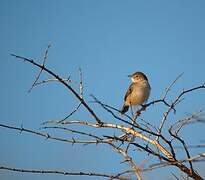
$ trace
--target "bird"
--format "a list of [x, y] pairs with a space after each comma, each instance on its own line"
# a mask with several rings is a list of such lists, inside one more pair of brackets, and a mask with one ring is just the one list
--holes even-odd
[[143, 105], [143, 103], [146, 103], [149, 97], [151, 89], [151, 87], [150, 85], [147, 76], [142, 72], [138, 71], [130, 75], [127, 76], [130, 77], [132, 82], [127, 91], [124, 97], [124, 104], [120, 112], [123, 114], [128, 111], [130, 106], [134, 106]]

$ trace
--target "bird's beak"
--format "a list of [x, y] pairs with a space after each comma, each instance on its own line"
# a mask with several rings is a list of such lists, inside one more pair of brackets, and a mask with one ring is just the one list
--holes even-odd
[[129, 78], [133, 76], [132, 75], [128, 75]]

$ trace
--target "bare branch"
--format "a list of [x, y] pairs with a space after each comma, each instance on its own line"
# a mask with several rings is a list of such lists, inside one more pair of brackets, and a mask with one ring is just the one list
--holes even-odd
[[[190, 162], [188, 161], [195, 162], [200, 162], [205, 160], [205, 153], [200, 153], [202, 154], [199, 154], [195, 156], [188, 158], [186, 159], [180, 160], [178, 161], [182, 163], [185, 162]], [[167, 162], [163, 161], [163, 162], [153, 164], [148, 167], [142, 170], [145, 171], [150, 171], [155, 169], [164, 167], [172, 165], [172, 164], [171, 162]]]
[[60, 121], [63, 121], [67, 119], [72, 116], [75, 112], [77, 112], [81, 105], [82, 105], [82, 101], [81, 103], [80, 101], [73, 111]]
[[[83, 80], [82, 71], [80, 67], [79, 70], [79, 77], [80, 75], [79, 89], [80, 93], [79, 91], [81, 99], [83, 99], [83, 91], [84, 87], [83, 84]], [[82, 101], [81, 103], [80, 101], [73, 111], [64, 118], [61, 120], [63, 121], [67, 119], [72, 116], [75, 112], [77, 112], [81, 105], [82, 105]]]
[[178, 80], [181, 78], [184, 73], [180, 73], [182, 74], [179, 74], [176, 78], [168, 87], [169, 88], [166, 88], [165, 92], [162, 99], [165, 99], [168, 93], [171, 89], [173, 86], [177, 81]]
[[111, 142], [107, 144], [111, 145], [113, 147], [115, 151], [122, 155], [125, 159], [130, 165], [135, 173], [138, 179], [138, 180], [142, 180], [141, 171], [142, 173], [141, 168], [138, 167], [134, 162], [130, 156], [128, 156], [128, 154], [123, 149], [116, 146], [112, 143]]
[[[34, 87], [40, 85], [51, 82], [59, 82], [59, 80], [55, 78], [53, 78], [51, 79], [43, 80], [39, 82], [36, 82], [34, 86]], [[70, 76], [67, 78], [62, 79], [62, 80], [70, 83], [71, 82], [70, 77]]]
[[[97, 102], [99, 104], [108, 112], [115, 118], [118, 120], [120, 120], [120, 121], [125, 123], [129, 125], [131, 125], [131, 127], [137, 128], [141, 130], [150, 134], [158, 137], [158, 136], [162, 138], [162, 139], [166, 141], [166, 139], [160, 134], [158, 134], [152, 131], [147, 130], [146, 128], [142, 128], [142, 127], [138, 125], [140, 124], [134, 123], [134, 124], [131, 122], [125, 120], [118, 116], [112, 111], [109, 109], [108, 109], [107, 105], [104, 104], [95, 97], [96, 96], [90, 95], [94, 98], [95, 102]], [[133, 120], [132, 118], [128, 116], [131, 121]]]
[[[191, 152], [188, 145], [185, 143], [184, 139], [178, 136], [179, 131], [186, 125], [192, 123], [202, 121], [199, 117], [201, 115], [201, 111], [197, 114], [193, 114], [190, 116], [171, 125], [170, 129], [166, 129], [170, 132], [165, 134], [163, 128], [171, 111], [176, 112], [176, 106], [182, 101], [185, 94], [200, 89], [205, 89], [205, 83], [199, 86], [182, 91], [170, 103], [167, 99], [168, 94], [173, 86], [182, 75], [177, 76], [175, 80], [165, 89], [162, 99], [155, 100], [144, 105], [131, 117], [127, 114], [120, 116], [120, 111], [116, 108], [102, 102], [92, 95], [94, 102], [98, 104], [118, 122], [123, 122], [123, 126], [119, 123], [109, 123], [109, 119], [101, 120], [91, 107], [89, 105], [84, 98], [84, 93], [83, 74], [81, 69], [79, 67], [79, 90], [75, 90], [69, 83], [70, 79], [66, 80], [60, 77], [53, 71], [44, 66], [48, 55], [49, 46], [45, 53], [43, 64], [42, 65], [31, 59], [11, 54], [16, 58], [29, 63], [39, 68], [40, 71], [35, 80], [31, 88], [31, 90], [34, 86], [53, 81], [59, 82], [61, 84], [77, 98], [77, 104], [69, 114], [62, 120], [50, 120], [42, 124], [58, 124], [55, 126], [45, 126], [41, 128], [45, 131], [51, 129], [62, 130], [73, 134], [74, 137], [66, 138], [57, 137], [41, 131], [37, 131], [20, 127], [11, 126], [0, 124], [0, 127], [16, 130], [22, 132], [26, 132], [31, 134], [58, 141], [74, 144], [105, 144], [110, 146], [119, 154], [123, 157], [124, 162], [128, 163], [130, 170], [129, 170], [113, 175], [93, 173], [93, 176], [100, 176], [112, 179], [116, 178], [117, 179], [128, 178], [122, 176], [123, 174], [134, 173], [137, 178], [142, 180], [141, 173], [146, 170], [136, 164], [129, 153], [133, 148], [149, 154], [160, 160], [160, 163], [148, 167], [147, 169], [153, 169], [159, 167], [170, 165], [177, 167], [188, 176], [197, 180], [201, 180], [202, 178], [193, 167], [193, 163], [196, 162], [204, 161], [205, 157], [204, 153], [191, 157]], [[143, 124], [138, 121], [135, 123], [136, 119], [150, 106], [161, 102], [167, 108], [164, 113], [158, 128], [149, 123], [143, 121]], [[90, 120], [82, 119], [84, 120], [68, 120], [68, 118], [78, 111], [81, 105], [84, 107], [96, 122], [91, 123]], [[185, 158], [181, 158], [184, 159], [179, 161], [176, 147], [172, 145], [173, 140], [177, 140], [179, 145], [185, 150]], [[97, 128], [102, 131], [90, 133], [83, 130], [73, 129], [66, 127], [62, 127], [62, 125], [68, 125], [76, 128], [81, 127], [86, 127]], [[42, 72], [45, 72], [51, 75], [52, 80], [49, 79], [44, 81], [38, 82]], [[30, 172], [33, 170], [19, 169], [12, 168], [1, 166], [2, 170], [8, 170], [22, 172]], [[99, 135], [106, 131], [102, 129], [113, 129], [117, 136], [111, 136], [107, 134]], [[34, 170], [34, 173], [40, 173], [45, 171], [38, 170]], [[118, 135], [122, 133], [126, 135], [126, 138]], [[86, 175], [91, 173], [84, 174], [79, 171], [79, 175]], [[86, 138], [86, 140], [81, 140], [77, 137], [84, 139]]]
[[46, 127], [42, 127], [42, 129], [57, 129], [64, 130], [69, 132], [78, 134], [91, 137], [102, 141], [104, 139], [100, 137], [90, 133], [86, 133], [84, 132], [71, 129], [64, 127], [54, 126], [50, 127], [44, 126]]
[[[31, 91], [39, 79], [41, 74], [43, 70], [43, 68], [41, 68], [38, 74], [31, 87], [28, 91], [28, 92], [32, 92]], [[49, 44], [46, 49], [45, 52], [42, 66], [44, 67], [45, 66], [45, 62], [48, 57], [48, 51], [51, 46], [51, 44]]]
[[17, 172], [26, 173], [43, 174], [58, 174], [68, 176], [88, 176], [103, 177], [113, 179], [126, 180], [127, 178], [119, 176], [106, 174], [97, 173], [87, 172], [73, 172], [73, 171], [71, 172], [67, 171], [51, 170], [41, 170], [27, 169], [13, 168], [4, 166], [0, 166], [0, 170], [4, 170]]
[[[196, 145], [187, 145], [188, 150], [189, 149], [194, 148], [205, 148], [205, 144], [198, 144]], [[182, 148], [178, 146], [177, 146], [174, 148]]]
[[178, 121], [175, 123], [171, 125], [170, 129], [172, 132], [175, 128], [175, 134], [178, 134], [179, 132], [182, 128], [183, 127], [186, 125], [196, 122], [205, 122], [204, 120], [201, 120], [201, 117], [204, 116], [202, 112], [203, 111], [198, 111], [200, 112], [196, 112], [190, 115], [190, 116]]
[[119, 177], [125, 174], [132, 173], [133, 173], [133, 170], [128, 170], [121, 172], [116, 175], [115, 176], [115, 177]]
[[72, 144], [91, 144], [106, 143], [106, 139], [105, 141], [101, 140], [80, 140], [72, 138], [73, 139], [62, 138], [49, 135], [51, 134], [45, 133], [44, 133], [21, 127], [22, 128], [12, 126], [4, 125], [5, 124], [0, 124], [0, 127], [16, 130], [21, 132], [25, 132], [39, 136], [44, 137], [47, 139], [55, 140], [57, 141], [64, 142]]
[[67, 89], [71, 91], [74, 95], [83, 105], [94, 118], [97, 122], [97, 123], [102, 124], [101, 120], [98, 117], [94, 112], [84, 100], [85, 99], [82, 99], [78, 93], [69, 85], [60, 77], [52, 71], [51, 70], [46, 68], [46, 67], [41, 65], [37, 63], [32, 59], [30, 59], [20, 56], [13, 54], [10, 55], [15, 57], [16, 57], [16, 58], [27, 62], [32, 64], [37, 67], [43, 70], [54, 77], [54, 78], [58, 79], [59, 82], [64, 85]]
[[[171, 135], [172, 136], [181, 142], [183, 146], [187, 156], [187, 158], [190, 158], [190, 154], [188, 150], [187, 146], [184, 140], [178, 136], [177, 135], [177, 134], [172, 133], [171, 129], [169, 129], [169, 132]], [[191, 170], [191, 173], [194, 172], [193, 166], [191, 161], [189, 161], [190, 166]]]
[[179, 94], [180, 95], [176, 97], [176, 98], [168, 109], [164, 114], [160, 124], [158, 132], [161, 133], [163, 127], [169, 113], [170, 113], [171, 109], [175, 107], [178, 102], [179, 102], [181, 97], [186, 94], [193, 91], [200, 89], [204, 89], [205, 88], [205, 84], [203, 84], [201, 85], [190, 89], [184, 90]]
[[200, 89], [204, 89], [205, 87], [205, 83], [202, 84], [202, 85], [194, 87], [195, 88], [192, 88], [185, 90], [182, 91], [172, 104], [175, 106], [178, 101], [179, 101], [181, 97], [190, 92]]

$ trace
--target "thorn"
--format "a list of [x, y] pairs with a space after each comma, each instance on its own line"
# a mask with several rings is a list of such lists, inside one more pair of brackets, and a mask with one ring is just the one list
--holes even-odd
[[121, 162], [119, 163], [121, 164], [131, 161], [129, 160], [125, 160]]
[[72, 142], [73, 140], [72, 145], [73, 145], [77, 142], [75, 140], [72, 136]]
[[21, 124], [21, 126], [20, 135], [22, 133], [24, 128], [23, 129], [23, 124]]
[[46, 139], [49, 139], [50, 137], [50, 136], [47, 132], [46, 134]]

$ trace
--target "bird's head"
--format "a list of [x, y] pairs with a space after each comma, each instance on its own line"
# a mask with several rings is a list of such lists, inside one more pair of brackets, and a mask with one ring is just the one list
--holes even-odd
[[132, 81], [132, 82], [136, 83], [134, 82], [140, 82], [145, 80], [148, 81], [148, 80], [145, 74], [141, 72], [136, 72], [131, 75], [128, 75], [128, 77], [130, 77]]

